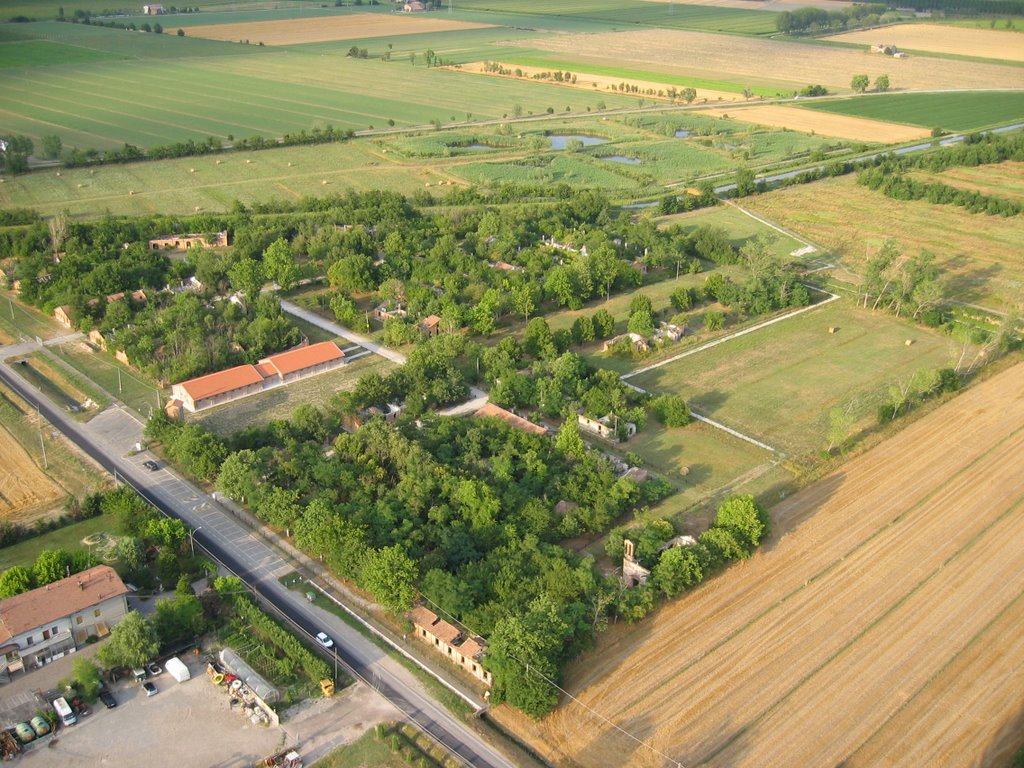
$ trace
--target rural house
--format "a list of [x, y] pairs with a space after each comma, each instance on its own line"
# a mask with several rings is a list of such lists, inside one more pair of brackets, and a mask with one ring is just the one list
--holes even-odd
[[390, 319], [398, 318], [403, 319], [407, 316], [407, 312], [401, 306], [401, 304], [393, 305], [390, 303], [385, 303], [376, 307], [373, 311], [373, 317], [383, 323]]
[[0, 680], [9, 679], [10, 673], [36, 668], [78, 650], [92, 638], [107, 636], [111, 629], [127, 612], [127, 588], [112, 567], [101, 565], [64, 579], [0, 601]]
[[420, 322], [419, 326], [420, 330], [430, 338], [432, 338], [438, 334], [440, 330], [441, 317], [434, 315], [429, 315]]
[[150, 239], [148, 243], [151, 250], [185, 250], [197, 247], [209, 248], [229, 246], [227, 230], [215, 233], [211, 236], [193, 233], [181, 235], [171, 235]]
[[323, 342], [297, 348], [264, 358], [255, 365], [248, 364], [238, 366], [175, 384], [172, 388], [172, 399], [180, 402], [185, 411], [194, 412], [305, 378], [335, 369], [344, 363], [344, 353], [332, 342]]
[[631, 332], [630, 333], [619, 335], [605, 341], [602, 347], [602, 351], [607, 351], [619, 343], [627, 340], [633, 350], [640, 353], [649, 351], [649, 345], [646, 339], [639, 334]]
[[142, 7], [144, 15], [159, 15], [164, 13], [164, 10], [162, 4], [147, 4]]
[[427, 10], [425, 3], [420, 0], [411, 0], [405, 3], [402, 10], [407, 13], [425, 12]]
[[410, 612], [409, 617], [413, 625], [415, 636], [421, 641], [433, 646], [436, 651], [448, 657], [451, 662], [461, 667], [489, 686], [492, 682], [492, 675], [481, 666], [480, 661], [486, 650], [486, 642], [480, 637], [472, 637], [462, 640], [463, 634], [457, 627], [442, 619], [424, 606], [418, 606]]
[[622, 421], [621, 423], [610, 414], [598, 419], [591, 418], [582, 414], [578, 414], [578, 423], [581, 428], [591, 433], [615, 442], [619, 441], [618, 433], [621, 429], [625, 428], [625, 435], [624, 439], [628, 439], [637, 433], [636, 423]]
[[71, 328], [73, 324], [71, 316], [71, 308], [68, 304], [54, 308], [53, 316], [56, 321], [67, 328]]
[[624, 552], [622, 570], [622, 583], [627, 588], [646, 584], [648, 579], [651, 575], [651, 571], [640, 564], [635, 557], [635, 545], [633, 541], [625, 538], [624, 543]]

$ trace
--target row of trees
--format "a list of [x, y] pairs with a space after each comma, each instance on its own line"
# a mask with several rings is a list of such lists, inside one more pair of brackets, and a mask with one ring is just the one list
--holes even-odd
[[840, 10], [830, 11], [815, 7], [807, 7], [779, 13], [776, 18], [776, 26], [778, 31], [789, 34], [841, 30], [894, 22], [899, 20], [899, 14], [889, 10], [885, 4], [865, 4], [854, 5]]
[[[853, 76], [851, 83], [851, 88], [858, 93], [863, 93], [867, 91], [871, 83], [869, 76], [865, 74], [859, 74]], [[884, 92], [890, 89], [890, 80], [888, 75], [883, 74], [876, 77], [874, 85], [874, 91], [879, 92]]]

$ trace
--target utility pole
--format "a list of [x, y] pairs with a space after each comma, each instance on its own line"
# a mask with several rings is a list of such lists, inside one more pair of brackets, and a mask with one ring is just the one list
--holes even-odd
[[41, 449], [44, 465], [44, 469], [48, 469], [48, 464], [45, 449], [45, 445], [42, 432], [42, 420], [40, 406], [37, 403], [37, 423]]

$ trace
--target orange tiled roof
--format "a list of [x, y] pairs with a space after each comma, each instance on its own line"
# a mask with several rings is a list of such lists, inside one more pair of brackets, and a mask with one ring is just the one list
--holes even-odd
[[436, 327], [441, 321], [440, 317], [436, 315], [430, 315], [423, 319], [421, 324], [425, 327], [430, 328]]
[[415, 624], [425, 628], [432, 627], [434, 623], [438, 621], [438, 616], [433, 612], [423, 606], [416, 606], [409, 614], [409, 618]]
[[248, 364], [234, 367], [182, 382], [181, 386], [196, 402], [220, 394], [254, 384], [261, 383], [264, 379], [256, 367]]
[[101, 565], [42, 587], [0, 601], [0, 643], [28, 631], [89, 608], [113, 597], [127, 594], [128, 590], [112, 567]]
[[545, 434], [546, 430], [539, 425], [535, 424], [492, 403], [487, 403], [475, 413], [479, 416], [492, 417], [500, 419], [512, 427], [528, 433], [537, 434]]
[[464, 641], [458, 648], [459, 652], [464, 656], [468, 658], [477, 659], [486, 649], [486, 643], [481, 637], [471, 637]]
[[269, 363], [282, 376], [320, 364], [343, 358], [345, 354], [332, 342], [322, 342], [280, 353], [261, 360], [259, 364]]

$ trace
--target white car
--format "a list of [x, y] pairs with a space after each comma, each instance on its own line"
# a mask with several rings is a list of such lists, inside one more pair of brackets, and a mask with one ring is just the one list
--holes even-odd
[[334, 646], [334, 642], [327, 634], [323, 632], [319, 632], [316, 636], [316, 640], [321, 646], [325, 648], [330, 648]]

